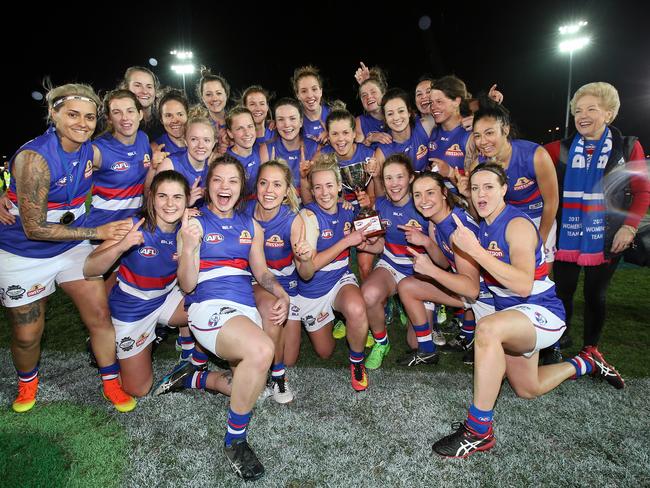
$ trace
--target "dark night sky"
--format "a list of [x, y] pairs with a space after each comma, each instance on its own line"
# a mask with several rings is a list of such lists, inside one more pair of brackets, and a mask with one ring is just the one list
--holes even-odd
[[[279, 7], [282, 2], [266, 2], [278, 6], [273, 10], [257, 10], [254, 3], [233, 2], [225, 8], [221, 3], [178, 2], [165, 11], [135, 6], [133, 14], [128, 14], [124, 5], [97, 15], [85, 9], [26, 11], [5, 17], [5, 24], [20, 25], [22, 34], [3, 38], [16, 52], [5, 49], [6, 66], [10, 67], [16, 90], [4, 93], [12, 115], [9, 136], [2, 140], [3, 155], [11, 155], [20, 145], [44, 130], [44, 105], [31, 99], [30, 92], [41, 89], [42, 77], [49, 74], [56, 85], [76, 80], [86, 82], [103, 91], [112, 88], [129, 65], [146, 65], [150, 57], [158, 58], [159, 64], [153, 69], [165, 84], [180, 86], [180, 79], [169, 70], [171, 48], [192, 48], [198, 61], [223, 74], [237, 92], [257, 82], [281, 96], [290, 95], [289, 79], [295, 67], [310, 63], [319, 66], [325, 78], [325, 97], [343, 99], [354, 113], [360, 111], [353, 75], [360, 59], [368, 65], [379, 65], [388, 72], [389, 84], [412, 92], [419, 77], [426, 72], [436, 76], [453, 73], [465, 80], [474, 94], [497, 82], [523, 138], [544, 142], [550, 141], [547, 129], [560, 126], [563, 131], [568, 77], [568, 57], [557, 52], [557, 27], [568, 20], [586, 18], [593, 44], [573, 57], [573, 90], [589, 81], [608, 81], [618, 88], [623, 106], [615, 123], [625, 133], [639, 136], [646, 152], [650, 152], [650, 128], [646, 114], [650, 109], [650, 54], [649, 10], [646, 2], [589, 1], [555, 2], [487, 2], [472, 11], [470, 2], [394, 2], [390, 10], [364, 2], [365, 8], [354, 7], [352, 2], [320, 2], [320, 7]], [[429, 30], [419, 30], [418, 19], [427, 14], [432, 20]], [[188, 88], [197, 79], [188, 78]]]

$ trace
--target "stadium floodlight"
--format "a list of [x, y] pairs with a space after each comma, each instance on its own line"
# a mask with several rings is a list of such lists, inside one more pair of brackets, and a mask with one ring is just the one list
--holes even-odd
[[181, 75], [182, 79], [183, 87], [183, 91], [187, 94], [185, 81], [186, 75], [192, 75], [196, 69], [194, 65], [190, 62], [193, 58], [193, 54], [192, 51], [173, 50], [169, 53], [177, 58], [180, 61], [183, 63], [179, 64], [175, 64], [171, 66], [171, 69], [177, 74]]
[[572, 24], [563, 25], [559, 27], [559, 31], [561, 39], [558, 45], [560, 53], [569, 53], [569, 68], [568, 83], [564, 138], [568, 137], [569, 118], [570, 110], [571, 85], [572, 79], [572, 67], [573, 53], [587, 46], [592, 39], [588, 36], [577, 36], [581, 29], [589, 24], [587, 21], [579, 21]]

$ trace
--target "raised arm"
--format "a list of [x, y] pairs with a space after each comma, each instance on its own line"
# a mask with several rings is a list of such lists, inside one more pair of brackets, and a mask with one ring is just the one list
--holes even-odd
[[181, 223], [181, 228], [178, 233], [177, 240], [178, 266], [177, 274], [179, 286], [184, 292], [189, 293], [193, 291], [197, 284], [198, 280], [200, 261], [200, 246], [203, 235], [203, 230], [199, 222], [195, 219], [189, 219], [189, 208], [184, 211]]
[[484, 249], [472, 231], [466, 228], [460, 220], [454, 215], [453, 217], [458, 227], [452, 236], [453, 244], [470, 256], [502, 285], [523, 297], [529, 296], [533, 286], [535, 270], [535, 253], [538, 242], [538, 237], [533, 224], [524, 218], [515, 218], [509, 222], [506, 232], [506, 237], [510, 250], [510, 264], [504, 263]]

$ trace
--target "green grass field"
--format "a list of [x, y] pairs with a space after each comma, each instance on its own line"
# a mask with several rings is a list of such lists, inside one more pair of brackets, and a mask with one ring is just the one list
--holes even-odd
[[[600, 348], [628, 381], [627, 389], [619, 391], [591, 378], [568, 382], [534, 402], [517, 398], [505, 383], [496, 410], [497, 448], [466, 460], [445, 460], [431, 455], [431, 443], [449, 431], [452, 420], [463, 420], [471, 393], [471, 369], [463, 365], [458, 354], [444, 355], [437, 367], [415, 371], [395, 366], [394, 361], [405, 348], [404, 327], [394, 326], [388, 330], [394, 347], [381, 370], [370, 373], [370, 389], [358, 395], [349, 387], [346, 344], [340, 340], [333, 360], [317, 360], [307, 339], [303, 341], [300, 363], [288, 373], [298, 398], [290, 406], [280, 406], [268, 399], [256, 406], [249, 437], [268, 471], [258, 486], [473, 486], [650, 486], [650, 422], [647, 412], [650, 377], [645, 357], [650, 341], [647, 323], [650, 298], [650, 270], [627, 267], [617, 271], [608, 294], [608, 320]], [[141, 399], [135, 412], [119, 415], [102, 399], [96, 371], [89, 366], [84, 349], [85, 331], [68, 298], [58, 292], [49, 300], [39, 400], [32, 412], [18, 416], [9, 409], [17, 386], [8, 348], [10, 333], [5, 319], [0, 320], [0, 407], [0, 486], [239, 486], [243, 483], [230, 474], [221, 450], [228, 399], [195, 391]], [[177, 356], [171, 338], [156, 352], [154, 368], [157, 379], [173, 365]], [[582, 298], [578, 293], [572, 334], [576, 351], [581, 346]]]

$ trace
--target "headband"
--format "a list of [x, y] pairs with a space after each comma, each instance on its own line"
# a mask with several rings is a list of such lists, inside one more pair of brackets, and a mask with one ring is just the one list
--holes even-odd
[[94, 104], [97, 108], [97, 103], [92, 99], [88, 97], [79, 95], [68, 95], [70, 96], [65, 96], [58, 99], [53, 103], [52, 108], [55, 108], [67, 101], [72, 100], [78, 100], [90, 102]]

